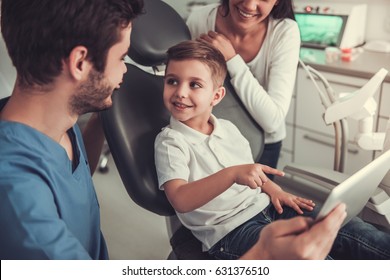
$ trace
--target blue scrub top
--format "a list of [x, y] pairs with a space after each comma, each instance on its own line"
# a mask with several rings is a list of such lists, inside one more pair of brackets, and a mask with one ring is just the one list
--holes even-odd
[[77, 125], [67, 132], [74, 137], [75, 156], [78, 160], [78, 165], [73, 167], [64, 148], [50, 138], [36, 130], [23, 124], [12, 122], [0, 121], [0, 259], [107, 259], [108, 255], [106, 245], [100, 229], [100, 218], [99, 207], [88, 164], [80, 131]]

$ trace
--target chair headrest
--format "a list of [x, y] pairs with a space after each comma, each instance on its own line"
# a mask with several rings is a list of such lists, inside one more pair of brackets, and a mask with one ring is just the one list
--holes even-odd
[[131, 37], [131, 46], [128, 54], [132, 60], [139, 64], [146, 66], [156, 66], [164, 64], [166, 59], [166, 51], [172, 46], [182, 41], [192, 39], [188, 28], [183, 18], [170, 6], [161, 0], [144, 0], [144, 14], [140, 15], [133, 21], [133, 25]]

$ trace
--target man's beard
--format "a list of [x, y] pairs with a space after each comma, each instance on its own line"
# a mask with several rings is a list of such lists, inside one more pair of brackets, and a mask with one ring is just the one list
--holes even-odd
[[112, 103], [111, 99], [107, 99], [113, 93], [113, 88], [109, 84], [104, 77], [103, 73], [99, 73], [97, 70], [92, 69], [88, 77], [87, 81], [82, 84], [77, 88], [75, 93], [72, 97], [70, 101], [70, 108], [71, 112], [80, 115], [91, 112], [96, 112], [101, 111], [107, 109], [111, 107]]

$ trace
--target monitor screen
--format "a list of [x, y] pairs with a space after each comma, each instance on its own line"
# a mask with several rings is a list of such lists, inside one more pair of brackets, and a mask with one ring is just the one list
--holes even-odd
[[302, 46], [307, 47], [325, 48], [329, 46], [339, 47], [340, 45], [344, 30], [347, 19], [347, 16], [341, 15], [318, 14], [302, 13], [295, 13], [295, 17], [299, 27], [301, 36]]

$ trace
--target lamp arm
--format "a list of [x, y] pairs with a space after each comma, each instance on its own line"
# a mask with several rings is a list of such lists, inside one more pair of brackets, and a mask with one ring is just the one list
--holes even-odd
[[390, 118], [387, 123], [387, 125], [385, 133], [385, 138], [383, 147], [383, 151], [385, 151], [390, 150]]
[[[352, 93], [346, 94], [338, 99], [326, 110], [324, 119], [327, 124], [333, 123], [333, 122], [350, 116], [357, 115], [361, 117], [371, 113], [373, 107], [377, 108], [374, 99], [372, 98], [375, 93], [385, 78], [388, 72], [386, 69], [382, 68], [361, 88]], [[366, 114], [365, 112], [361, 113], [361, 109], [366, 110], [366, 105], [368, 111]]]
[[[300, 58], [299, 62], [302, 67], [306, 72], [310, 79], [313, 83], [320, 96], [321, 101], [326, 110], [334, 101], [334, 97], [333, 90], [328, 82], [325, 77], [313, 68], [311, 66], [307, 66]], [[313, 74], [319, 79], [320, 79], [328, 93], [328, 98], [324, 93], [319, 87], [313, 75]]]

